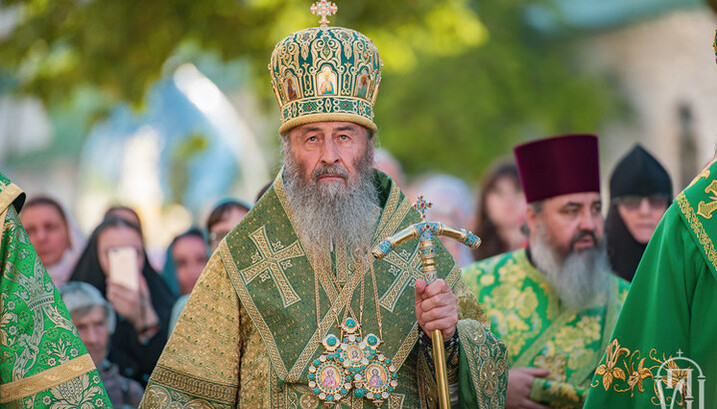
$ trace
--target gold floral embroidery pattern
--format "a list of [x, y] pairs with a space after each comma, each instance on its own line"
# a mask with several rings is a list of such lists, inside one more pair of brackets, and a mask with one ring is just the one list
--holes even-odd
[[507, 386], [509, 361], [506, 349], [491, 332], [485, 331], [477, 321], [471, 320], [459, 320], [457, 328], [461, 341], [461, 355], [465, 357], [469, 365], [473, 385], [480, 398], [479, 403], [480, 409], [503, 407], [505, 403], [505, 397], [504, 392]]
[[[643, 357], [639, 350], [631, 351], [627, 348], [620, 345], [616, 338], [607, 346], [605, 362], [599, 366], [595, 372], [596, 376], [591, 384], [591, 388], [602, 387], [605, 391], [612, 390], [619, 393], [629, 393], [632, 398], [636, 390], [641, 393], [645, 391], [644, 382], [649, 378], [653, 378], [653, 395], [650, 400], [653, 405], [660, 406], [661, 384], [670, 388], [680, 387], [679, 400], [673, 403], [683, 407], [686, 385], [679, 382], [687, 378], [688, 369], [678, 367], [673, 357], [663, 354], [660, 358], [656, 349], [651, 349], [647, 357]], [[666, 366], [666, 370], [670, 372], [671, 376], [664, 379], [656, 378], [657, 371], [661, 366]], [[672, 396], [664, 396], [666, 406], [671, 406]]]
[[[543, 321], [539, 316], [537, 312], [539, 306], [538, 295], [532, 287], [521, 285], [528, 279], [527, 270], [518, 259], [525, 258], [524, 253], [515, 252], [515, 260], [511, 260], [496, 270], [493, 266], [487, 265], [481, 268], [480, 278], [488, 276], [499, 276], [491, 281], [499, 283], [493, 289], [480, 300], [488, 315], [493, 323], [493, 329], [507, 346], [512, 362], [522, 353], [526, 346], [526, 342], [538, 336], [543, 330]], [[474, 279], [466, 280], [473, 288], [474, 292], [479, 293], [481, 289], [476, 289]]]
[[704, 251], [713, 267], [713, 270], [717, 271], [717, 251], [711, 239], [705, 230], [704, 227], [698, 218], [694, 210], [691, 206], [683, 192], [678, 195], [676, 199], [685, 218], [694, 233], [703, 247]]
[[624, 370], [616, 366], [618, 358], [623, 354], [628, 355], [630, 351], [626, 348], [620, 347], [617, 340], [613, 340], [607, 348], [606, 353], [606, 363], [599, 365], [596, 369], [596, 375], [603, 376], [603, 380], [602, 384], [607, 391], [615, 378], [625, 380], [626, 375]]
[[6, 403], [27, 396], [33, 395], [50, 388], [61, 384], [95, 369], [93, 362], [88, 353], [77, 358], [73, 359], [34, 375], [12, 382], [6, 384], [0, 385], [0, 403]]
[[102, 395], [102, 388], [96, 383], [90, 386], [90, 377], [88, 373], [76, 378], [68, 382], [53, 387], [50, 391], [52, 398], [46, 395], [43, 399], [43, 403], [48, 402], [52, 402], [48, 409], [73, 409], [77, 408], [84, 409], [92, 409], [100, 406], [104, 406], [103, 400], [97, 398]]

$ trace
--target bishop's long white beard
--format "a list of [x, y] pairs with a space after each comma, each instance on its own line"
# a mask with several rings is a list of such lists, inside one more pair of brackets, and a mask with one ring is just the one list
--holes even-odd
[[547, 281], [555, 290], [559, 299], [566, 307], [577, 310], [584, 309], [601, 293], [606, 289], [610, 270], [603, 240], [599, 241], [597, 248], [578, 251], [571, 251], [564, 259], [554, 250], [548, 233], [542, 223], [537, 224], [537, 238], [530, 246], [532, 259], [539, 270], [544, 273]]
[[[332, 248], [332, 244], [339, 243], [345, 244], [350, 250], [363, 252], [369, 252], [380, 211], [376, 189], [373, 183], [373, 174], [370, 166], [372, 162], [372, 151], [368, 150], [365, 156], [360, 158], [355, 165], [357, 171], [356, 180], [351, 182], [347, 169], [337, 164], [318, 168], [311, 174], [311, 180], [306, 181], [304, 167], [297, 163], [288, 150], [285, 154], [284, 182], [290, 204], [294, 212], [295, 226], [304, 244], [315, 251], [323, 252]], [[339, 181], [328, 181], [316, 182], [319, 175], [333, 173], [344, 176], [346, 183]]]

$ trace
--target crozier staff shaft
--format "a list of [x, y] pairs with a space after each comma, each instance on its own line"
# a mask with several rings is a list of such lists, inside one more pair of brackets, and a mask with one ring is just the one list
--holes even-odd
[[[437, 279], [437, 270], [435, 264], [436, 249], [434, 243], [434, 236], [446, 236], [454, 239], [473, 249], [481, 245], [481, 239], [471, 232], [464, 229], [456, 228], [435, 222], [425, 221], [427, 208], [431, 207], [431, 203], [424, 200], [422, 196], [418, 196], [418, 202], [412, 206], [420, 212], [423, 221], [409, 226], [390, 237], [383, 240], [372, 250], [372, 254], [378, 259], [382, 259], [399, 245], [410, 239], [419, 239], [419, 252], [426, 281], [429, 285]], [[440, 409], [450, 409], [450, 403], [444, 342], [441, 331], [437, 329], [432, 331], [433, 357], [436, 370], [436, 381], [438, 388], [438, 396]]]

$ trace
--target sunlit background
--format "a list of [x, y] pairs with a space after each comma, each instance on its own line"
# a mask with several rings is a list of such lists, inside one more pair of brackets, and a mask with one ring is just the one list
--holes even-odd
[[[207, 212], [219, 200], [230, 195], [252, 202], [260, 189], [273, 178], [280, 164], [278, 116], [266, 68], [274, 44], [292, 31], [318, 24], [308, 11], [311, 1], [245, 0], [158, 0], [148, 1], [58, 0], [0, 1], [0, 169], [31, 195], [42, 193], [59, 198], [84, 232], [90, 231], [110, 204], [134, 206], [142, 217], [149, 245], [161, 249], [174, 235], [194, 224], [203, 225]], [[714, 154], [717, 137], [717, 67], [712, 46], [717, 16], [702, 0], [502, 0], [489, 2], [462, 0], [337, 0], [339, 11], [331, 23], [361, 30], [376, 42], [384, 62], [383, 80], [376, 107], [380, 146], [398, 157], [410, 182], [428, 173], [447, 173], [461, 178], [473, 189], [492, 160], [511, 155], [511, 146], [530, 139], [564, 133], [590, 132], [600, 135], [602, 174], [605, 182], [615, 163], [635, 142], [640, 142], [665, 165], [679, 191]]]

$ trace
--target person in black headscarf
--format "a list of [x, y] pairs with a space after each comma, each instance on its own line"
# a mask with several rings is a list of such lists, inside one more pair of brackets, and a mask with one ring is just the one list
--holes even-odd
[[605, 231], [608, 255], [613, 271], [627, 281], [631, 281], [649, 240], [672, 199], [672, 183], [670, 177], [662, 165], [639, 144], [619, 161], [610, 178], [610, 195], [611, 203], [605, 223]]
[[[112, 337], [110, 351], [108, 359], [118, 365], [123, 376], [134, 379], [145, 385], [168, 339], [168, 327], [171, 310], [175, 300], [171, 291], [165, 282], [153, 269], [148, 261], [140, 229], [137, 225], [121, 218], [108, 216], [93, 232], [73, 272], [70, 281], [86, 282], [96, 287], [111, 304], [118, 316], [117, 328]], [[138, 290], [133, 290], [110, 279], [109, 268], [109, 252], [113, 249], [122, 247], [134, 248], [137, 252], [138, 286]]]

